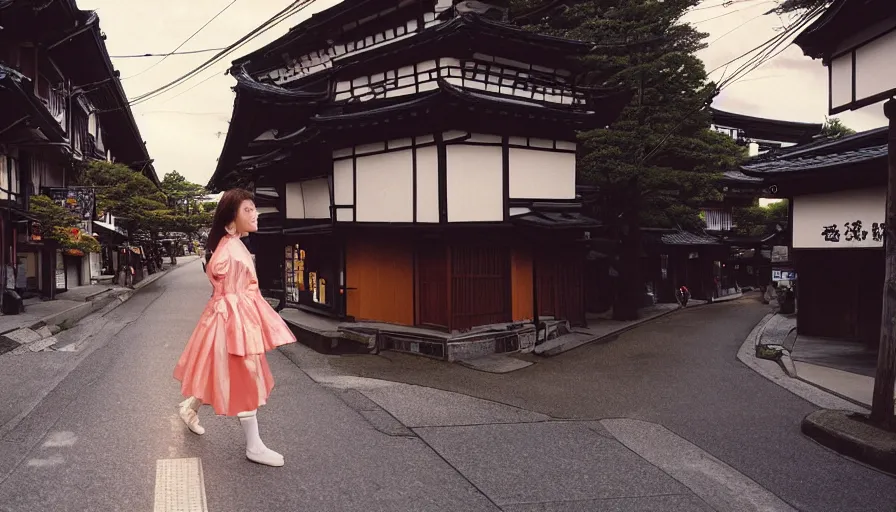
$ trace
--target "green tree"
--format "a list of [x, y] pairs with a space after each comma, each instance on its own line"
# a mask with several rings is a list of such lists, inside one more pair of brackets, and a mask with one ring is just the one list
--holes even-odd
[[161, 230], [171, 213], [167, 207], [167, 199], [160, 189], [148, 178], [121, 164], [98, 161], [92, 161], [85, 166], [80, 175], [81, 185], [96, 187], [97, 211], [103, 213], [110, 213], [123, 221], [123, 226], [127, 231], [129, 239], [138, 231], [146, 231], [152, 238]]
[[81, 233], [77, 226], [79, 222], [77, 216], [64, 207], [53, 201], [49, 196], [37, 195], [30, 198], [30, 214], [34, 216], [40, 226], [39, 231], [42, 239], [51, 241], [59, 244], [61, 248], [79, 250], [86, 253], [100, 251], [100, 246], [96, 239], [87, 234]]
[[208, 192], [203, 186], [187, 181], [185, 177], [180, 174], [176, 171], [172, 171], [164, 176], [161, 186], [162, 192], [166, 195], [169, 208], [178, 212], [188, 214], [192, 213], [200, 209], [200, 205], [208, 199]]
[[[530, 16], [519, 18], [528, 30], [597, 43], [594, 51], [583, 59], [584, 71], [580, 85], [597, 87], [623, 85], [636, 91], [633, 101], [610, 128], [581, 133], [580, 137], [579, 182], [599, 186], [602, 198], [597, 214], [621, 242], [619, 294], [614, 305], [614, 316], [621, 320], [637, 318], [641, 287], [639, 274], [642, 226], [695, 228], [701, 225], [696, 207], [703, 201], [719, 198], [715, 184], [720, 172], [733, 167], [746, 153], [731, 139], [710, 130], [710, 114], [706, 108], [715, 94], [715, 85], [708, 82], [703, 62], [694, 54], [703, 47], [706, 35], [679, 21], [688, 9], [698, 4], [697, 0], [569, 0], [541, 13], [536, 21]], [[517, 0], [511, 6], [511, 12], [531, 12], [533, 4], [527, 0]]]
[[188, 181], [176, 171], [172, 171], [164, 176], [161, 186], [162, 192], [166, 195], [169, 211], [158, 219], [163, 231], [174, 232], [181, 232], [192, 234], [205, 227], [211, 223], [211, 217], [205, 209], [204, 204], [208, 202], [208, 191], [202, 186]]
[[778, 202], [772, 203], [766, 206], [760, 206], [757, 199], [756, 203], [748, 207], [741, 207], [732, 209], [732, 217], [735, 227], [735, 233], [739, 235], [752, 237], [766, 235], [772, 233], [776, 224], [783, 225], [787, 223], [789, 212], [788, 203], [786, 200]]
[[836, 138], [855, 134], [856, 131], [846, 126], [837, 118], [829, 118], [827, 116], [822, 129], [821, 135], [828, 137]]

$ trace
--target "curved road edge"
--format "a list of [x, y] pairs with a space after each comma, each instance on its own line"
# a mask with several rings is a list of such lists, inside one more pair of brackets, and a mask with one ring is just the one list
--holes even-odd
[[758, 323], [747, 337], [737, 353], [737, 359], [757, 373], [781, 387], [817, 406], [822, 408], [844, 410], [863, 413], [868, 410], [805, 382], [789, 376], [778, 362], [763, 359], [756, 357], [756, 346], [766, 326], [775, 314], [769, 313]]

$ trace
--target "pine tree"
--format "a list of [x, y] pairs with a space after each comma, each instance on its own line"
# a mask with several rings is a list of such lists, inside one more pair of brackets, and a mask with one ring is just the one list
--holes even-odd
[[721, 172], [735, 165], [746, 153], [729, 138], [711, 131], [707, 106], [714, 96], [715, 85], [707, 82], [707, 73], [696, 52], [703, 48], [706, 35], [679, 21], [688, 9], [698, 4], [698, 0], [571, 0], [541, 11], [526, 0], [511, 5], [511, 12], [538, 12], [536, 20], [532, 14], [515, 18], [529, 30], [596, 43], [594, 50], [584, 58], [585, 71], [579, 85], [604, 87], [623, 85], [637, 91], [632, 102], [610, 128], [581, 133], [580, 138], [579, 182], [598, 186], [601, 192], [597, 214], [621, 244], [619, 263], [619, 293], [614, 306], [614, 317], [621, 320], [636, 319], [642, 285], [640, 275], [641, 227], [678, 227], [697, 230], [702, 225], [696, 208], [703, 201], [719, 197], [714, 184]]

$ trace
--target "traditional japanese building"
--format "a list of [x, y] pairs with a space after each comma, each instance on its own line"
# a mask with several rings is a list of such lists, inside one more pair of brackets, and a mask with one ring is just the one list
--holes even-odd
[[107, 233], [93, 224], [94, 202], [92, 190], [74, 187], [76, 163], [91, 160], [107, 160], [121, 162], [144, 174], [158, 184], [158, 179], [105, 44], [96, 12], [80, 10], [74, 0], [0, 2], [0, 172], [0, 268], [10, 262], [19, 269], [15, 287], [52, 297], [55, 292], [89, 283], [103, 271], [100, 254], [87, 255], [61, 252], [36, 235], [29, 211], [31, 195], [47, 194], [71, 209], [81, 220], [79, 227], [84, 233], [98, 233], [100, 242]]
[[452, 331], [550, 318], [584, 324], [583, 241], [598, 223], [582, 215], [576, 189], [576, 131], [608, 126], [632, 97], [629, 91], [576, 86], [577, 59], [594, 45], [521, 31], [502, 22], [505, 11], [473, 0], [454, 4], [449, 0], [346, 1], [291, 29], [286, 36], [233, 64], [237, 96], [230, 130], [210, 188], [220, 190], [238, 184], [253, 186], [258, 196], [263, 228], [253, 240], [262, 287], [283, 295], [285, 304], [341, 317]]
[[789, 254], [774, 264], [773, 271], [782, 275], [778, 278], [797, 282], [797, 330], [803, 335], [856, 340], [875, 347], [879, 341], [884, 271], [883, 225], [885, 212], [887, 175], [887, 127], [832, 140], [822, 140], [748, 163], [743, 168], [744, 173], [763, 179], [764, 184], [781, 197], [790, 199], [791, 240]]
[[757, 117], [711, 108], [712, 124], [713, 130], [731, 137], [743, 145], [748, 147], [751, 156], [792, 146], [811, 142], [822, 132], [823, 124], [790, 121]]

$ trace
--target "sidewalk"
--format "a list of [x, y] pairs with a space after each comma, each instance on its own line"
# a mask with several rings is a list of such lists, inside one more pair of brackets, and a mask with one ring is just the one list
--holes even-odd
[[25, 312], [17, 315], [0, 315], [0, 355], [15, 350], [25, 350], [37, 351], [46, 350], [56, 342], [53, 336], [61, 330], [69, 328], [87, 316], [112, 304], [117, 301], [113, 308], [128, 300], [133, 293], [155, 281], [173, 269], [183, 266], [197, 260], [198, 256], [179, 257], [177, 266], [170, 266], [144, 279], [132, 289], [113, 285], [87, 285], [74, 288], [58, 294], [57, 299], [50, 301], [28, 300], [25, 304]]
[[877, 352], [867, 348], [864, 344], [843, 340], [799, 335], [796, 330], [796, 315], [786, 315], [776, 314], [768, 322], [760, 335], [758, 346], [771, 347], [769, 354], [774, 353], [774, 347], [783, 347], [781, 364], [789, 376], [813, 385], [821, 389], [870, 410], [871, 405], [877, 360]]
[[[796, 315], [772, 314], [763, 319], [745, 341], [737, 357], [745, 364], [772, 381], [822, 408], [803, 419], [800, 426], [803, 434], [840, 453], [886, 472], [896, 474], [896, 434], [868, 421], [867, 411], [871, 409], [876, 358], [862, 343], [797, 335]], [[771, 367], [779, 366], [776, 373]]]

